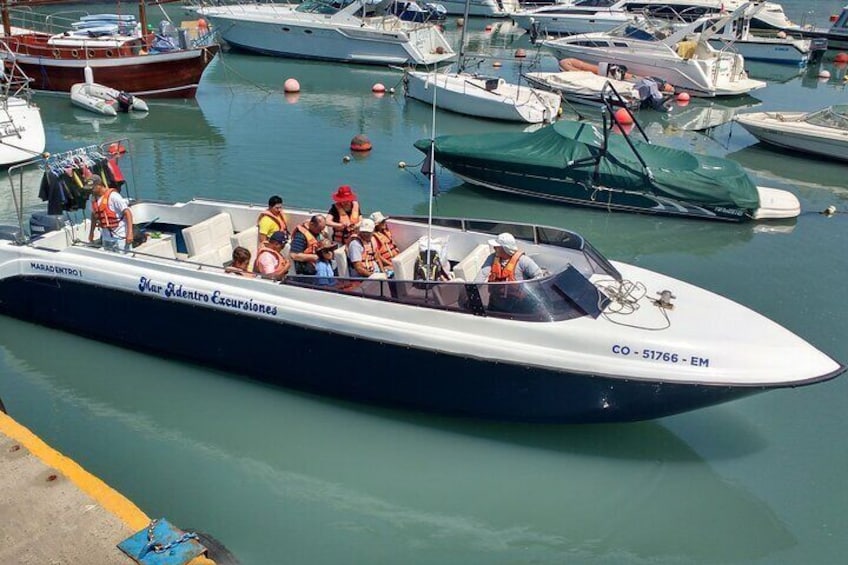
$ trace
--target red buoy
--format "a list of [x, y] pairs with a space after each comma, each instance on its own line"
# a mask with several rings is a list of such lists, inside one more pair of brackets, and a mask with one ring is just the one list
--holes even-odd
[[377, 93], [384, 93], [386, 89], [384, 85], [381, 83], [375, 83], [372, 87], [372, 92]]
[[372, 145], [370, 141], [366, 135], [362, 134], [356, 134], [351, 141], [350, 147], [351, 151], [358, 152], [366, 152], [372, 150]]
[[834, 58], [834, 62], [839, 63], [848, 63], [848, 53], [844, 52], [839, 52]]
[[515, 57], [518, 58], [523, 58], [527, 57], [526, 50], [522, 48], [518, 48], [515, 53]]
[[690, 96], [688, 92], [681, 92], [676, 95], [676, 100], [679, 102], [689, 102], [690, 100]]
[[629, 111], [625, 108], [618, 108], [614, 114], [614, 118], [617, 124], [626, 126], [627, 125], [633, 125], [633, 119]]
[[486, 30], [484, 31], [492, 31], [493, 27], [491, 24], [487, 24], [484, 29]]
[[295, 93], [300, 92], [300, 84], [296, 79], [292, 78], [287, 78], [284, 83], [284, 91], [287, 93]]

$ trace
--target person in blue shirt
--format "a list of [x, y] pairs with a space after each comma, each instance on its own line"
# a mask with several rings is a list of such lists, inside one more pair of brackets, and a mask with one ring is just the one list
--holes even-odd
[[323, 286], [333, 286], [336, 284], [335, 277], [335, 270], [333, 264], [334, 252], [339, 245], [329, 240], [320, 241], [317, 251], [318, 260], [315, 264], [316, 275], [317, 284]]

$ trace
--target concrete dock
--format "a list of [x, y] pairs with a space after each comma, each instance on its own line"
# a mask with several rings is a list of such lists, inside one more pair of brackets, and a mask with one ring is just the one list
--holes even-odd
[[[40, 565], [77, 564], [98, 565], [132, 564], [136, 562], [116, 547], [119, 542], [148, 526], [150, 518], [129, 500], [71, 460], [50, 447], [26, 428], [0, 411], [0, 564]], [[201, 556], [191, 561], [191, 565], [214, 565], [213, 561]]]

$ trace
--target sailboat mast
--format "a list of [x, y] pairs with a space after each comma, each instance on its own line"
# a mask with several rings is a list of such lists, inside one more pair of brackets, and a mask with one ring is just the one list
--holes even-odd
[[0, 9], [2, 9], [2, 23], [4, 35], [6, 37], [11, 37], [11, 28], [10, 17], [9, 13], [8, 0], [2, 0], [2, 6], [0, 6]]
[[465, 50], [467, 30], [469, 22], [469, 16], [471, 0], [466, 0], [463, 15], [463, 23], [460, 40], [459, 51], [457, 62], [458, 72], [463, 72], [465, 65]]

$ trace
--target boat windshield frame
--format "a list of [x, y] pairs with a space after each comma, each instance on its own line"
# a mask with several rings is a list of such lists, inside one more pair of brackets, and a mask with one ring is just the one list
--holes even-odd
[[841, 131], [848, 131], [848, 105], [843, 104], [841, 105], [834, 105], [817, 111], [807, 115], [803, 121], [814, 126], [835, 129]]
[[357, 0], [342, 0], [341, 5], [337, 2], [333, 2], [329, 0], [305, 0], [297, 6], [293, 11], [300, 13], [304, 13], [324, 15], [333, 15]]
[[619, 38], [630, 39], [653, 42], [660, 42], [664, 40], [676, 31], [673, 26], [668, 21], [656, 18], [642, 16], [632, 21], [626, 22], [607, 31], [606, 34], [611, 38]]

